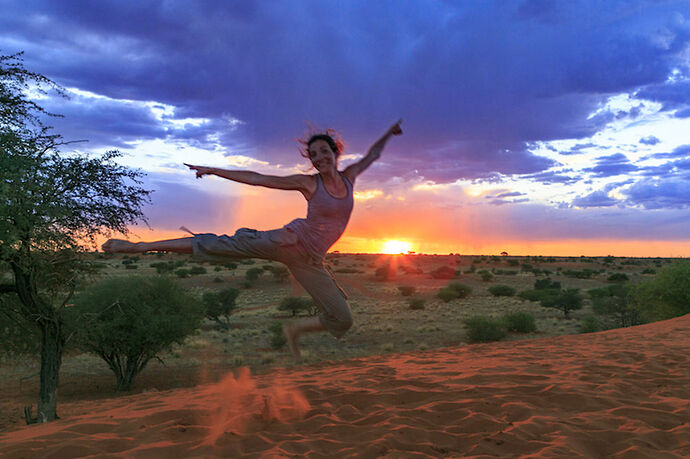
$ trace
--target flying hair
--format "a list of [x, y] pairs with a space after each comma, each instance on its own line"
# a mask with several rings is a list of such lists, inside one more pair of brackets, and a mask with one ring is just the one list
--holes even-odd
[[310, 123], [307, 123], [307, 132], [300, 138], [296, 139], [299, 144], [299, 149], [301, 156], [310, 160], [309, 147], [315, 140], [323, 140], [327, 142], [335, 154], [337, 160], [343, 152], [345, 147], [345, 144], [338, 132], [331, 128], [321, 129]]

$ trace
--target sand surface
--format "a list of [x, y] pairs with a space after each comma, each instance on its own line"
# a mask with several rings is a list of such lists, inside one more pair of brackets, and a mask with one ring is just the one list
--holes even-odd
[[0, 433], [0, 456], [12, 458], [67, 457], [277, 457], [524, 457], [690, 457], [690, 314], [677, 319], [592, 334], [466, 346], [388, 355], [275, 370], [252, 376], [247, 368], [228, 375], [220, 382], [191, 388], [148, 392], [105, 400], [70, 402], [59, 405], [63, 419], [46, 425], [34, 425]]

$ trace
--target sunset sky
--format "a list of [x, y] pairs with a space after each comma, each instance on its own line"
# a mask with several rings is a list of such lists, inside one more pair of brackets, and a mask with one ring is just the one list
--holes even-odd
[[278, 175], [313, 172], [296, 147], [308, 124], [338, 129], [348, 145], [341, 166], [355, 162], [394, 121], [402, 117], [404, 136], [392, 138], [381, 159], [357, 180], [355, 209], [346, 232], [333, 249], [343, 252], [382, 252], [390, 239], [408, 243], [411, 250], [428, 253], [543, 255], [690, 256], [690, 1], [675, 1], [255, 1], [1, 1], [0, 54], [24, 53], [25, 66], [67, 87], [70, 99], [41, 95], [40, 105], [65, 117], [48, 121], [67, 140], [88, 140], [62, 149], [97, 154], [116, 148], [124, 154], [121, 163], [146, 171], [145, 187], [156, 191], [146, 211], [152, 230], [135, 226], [133, 240], [186, 236], [178, 229], [182, 224], [195, 232], [233, 233], [239, 226], [270, 230], [306, 214], [306, 203], [299, 192], [268, 190], [211, 178], [197, 180], [182, 162], [251, 170]]

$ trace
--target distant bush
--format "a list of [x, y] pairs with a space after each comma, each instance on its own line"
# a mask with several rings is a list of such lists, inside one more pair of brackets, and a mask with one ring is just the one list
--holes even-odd
[[134, 264], [127, 264], [125, 267], [125, 269], [138, 269], [138, 265]]
[[548, 277], [544, 279], [539, 279], [534, 282], [534, 289], [538, 290], [553, 289], [561, 289], [561, 282], [553, 281]]
[[236, 269], [237, 269], [238, 265], [237, 263], [231, 262], [226, 262], [228, 263], [224, 263], [222, 266], [228, 270], [232, 271]]
[[467, 271], [464, 272], [467, 274], [472, 274], [476, 272], [476, 267], [473, 265], [471, 265]]
[[206, 274], [207, 272], [206, 268], [205, 268], [202, 266], [194, 266], [189, 269], [189, 274], [192, 275], [197, 275]]
[[652, 275], [657, 273], [657, 271], [655, 269], [651, 268], [645, 268], [645, 269], [641, 271], [641, 274], [652, 274]]
[[394, 268], [390, 264], [386, 264], [377, 268], [375, 271], [375, 276], [376, 280], [383, 281], [390, 281], [396, 279], [396, 272]]
[[207, 318], [214, 321], [223, 328], [229, 328], [230, 324], [230, 316], [236, 308], [236, 299], [239, 294], [239, 290], [235, 288], [229, 287], [219, 291], [212, 291], [204, 292], [202, 296], [202, 301], [205, 307], [205, 314]]
[[417, 297], [413, 297], [408, 299], [408, 302], [410, 309], [417, 310], [424, 309], [425, 305], [425, 299]]
[[482, 281], [487, 282], [492, 281], [494, 276], [493, 275], [492, 273], [486, 270], [482, 270], [477, 274], [479, 274]]
[[437, 297], [446, 303], [451, 301], [451, 300], [459, 298], [459, 296], [457, 292], [453, 290], [446, 287], [440, 289], [437, 293]]
[[560, 273], [567, 277], [582, 279], [589, 279], [598, 272], [597, 271], [587, 268], [579, 271], [577, 270], [564, 270]]
[[466, 324], [468, 341], [472, 343], [480, 342], [498, 341], [507, 335], [504, 323], [500, 320], [484, 316], [474, 316], [464, 320], [465, 326]]
[[185, 278], [190, 277], [190, 270], [185, 268], [180, 268], [175, 271], [175, 275], [180, 278]]
[[545, 307], [551, 307], [563, 311], [565, 317], [568, 318], [570, 311], [577, 310], [582, 308], [583, 298], [578, 289], [573, 288], [561, 291], [555, 296], [546, 298], [541, 300], [541, 305]]
[[512, 259], [505, 260], [509, 266], [515, 267], [519, 266], [520, 262], [518, 261], [520, 260]]
[[525, 312], [512, 312], [504, 315], [502, 319], [507, 330], [512, 332], [523, 333], [530, 333], [536, 331], [536, 324], [533, 316]]
[[494, 296], [512, 296], [516, 294], [516, 289], [512, 287], [505, 285], [494, 285], [490, 287], [489, 286], [488, 291]]
[[274, 280], [280, 283], [284, 283], [288, 281], [290, 275], [289, 271], [287, 267], [283, 265], [274, 266], [270, 265], [263, 267], [272, 274]]
[[681, 261], [661, 268], [655, 278], [637, 285], [630, 291], [630, 299], [633, 308], [640, 312], [643, 320], [650, 321], [662, 320], [690, 313], [690, 261]]
[[459, 282], [451, 282], [444, 287], [456, 292], [458, 298], [465, 298], [472, 293], [472, 289], [470, 286], [463, 284]]
[[255, 267], [247, 270], [245, 274], [245, 277], [247, 281], [256, 281], [263, 272], [263, 268]]
[[74, 305], [69, 311], [74, 329], [74, 341], [78, 347], [101, 357], [115, 374], [117, 379], [117, 390], [129, 390], [134, 379], [146, 366], [149, 361], [170, 348], [175, 343], [179, 344], [199, 327], [203, 316], [203, 309], [197, 299], [169, 278], [133, 276], [110, 278], [92, 285], [75, 297]]
[[599, 321], [596, 317], [590, 315], [583, 318], [580, 329], [580, 333], [588, 333], [597, 332], [601, 330], [601, 325]]
[[613, 273], [608, 276], [607, 281], [612, 282], [624, 282], [629, 280], [628, 276], [624, 273]]
[[494, 274], [499, 275], [517, 275], [518, 271], [514, 270], [495, 269], [494, 272]]
[[398, 286], [398, 290], [399, 290], [402, 296], [409, 296], [413, 295], [416, 291], [416, 287], [404, 285], [405, 286]]
[[277, 350], [283, 348], [287, 342], [287, 339], [286, 339], [282, 329], [282, 323], [278, 322], [275, 322], [269, 326], [268, 329], [270, 333], [270, 344], [273, 349]]
[[556, 296], [560, 293], [560, 289], [535, 289], [531, 290], [520, 291], [517, 295], [518, 297], [529, 301], [535, 301], [540, 302], [546, 299]]
[[282, 300], [278, 308], [279, 310], [284, 311], [291, 311], [293, 316], [297, 315], [297, 313], [301, 311], [305, 311], [309, 315], [315, 315], [319, 312], [313, 300], [314, 299], [303, 297], [287, 297]]
[[251, 259], [242, 259], [244, 260], [239, 260], [239, 263], [245, 265], [251, 265], [255, 264], [255, 260]]
[[360, 270], [355, 268], [351, 268], [343, 267], [345, 268], [341, 268], [334, 270], [334, 272], [339, 273], [353, 274], [358, 273], [362, 273], [364, 272]]
[[456, 277], [456, 271], [453, 267], [447, 266], [441, 266], [430, 272], [431, 278], [440, 279], [452, 279]]

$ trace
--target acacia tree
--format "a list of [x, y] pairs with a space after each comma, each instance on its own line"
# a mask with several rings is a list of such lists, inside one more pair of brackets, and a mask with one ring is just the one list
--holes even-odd
[[38, 404], [38, 420], [44, 423], [56, 419], [58, 377], [63, 349], [67, 340], [64, 311], [80, 279], [90, 272], [90, 263], [82, 256], [88, 247], [95, 248], [96, 236], [128, 232], [127, 225], [146, 220], [140, 208], [147, 201], [150, 192], [141, 188], [141, 172], [130, 170], [114, 162], [119, 153], [111, 150], [99, 157], [91, 157], [81, 154], [62, 154], [58, 149], [67, 143], [42, 122], [43, 117], [50, 114], [27, 97], [28, 90], [53, 91], [64, 95], [62, 88], [42, 75], [25, 70], [20, 54], [0, 57], [0, 271], [0, 293], [4, 297], [0, 307], [9, 308], [5, 315], [24, 322], [16, 326], [37, 327], [40, 333], [40, 390]]

